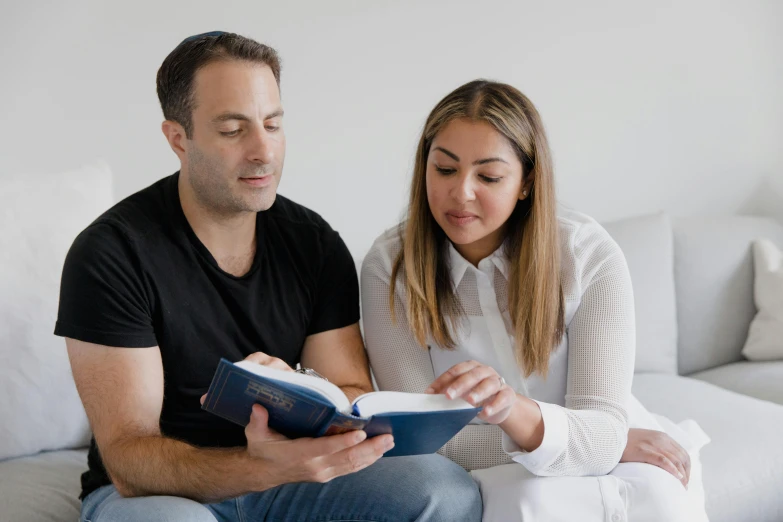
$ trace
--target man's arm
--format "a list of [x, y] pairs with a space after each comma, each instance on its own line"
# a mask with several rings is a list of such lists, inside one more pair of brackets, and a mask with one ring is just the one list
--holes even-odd
[[342, 389], [350, 401], [362, 394], [373, 391], [367, 356], [358, 323], [352, 325], [311, 335], [306, 338], [301, 357], [301, 364], [306, 367], [312, 368]]
[[212, 502], [254, 491], [261, 491], [284, 483], [310, 481], [321, 482], [359, 470], [371, 464], [393, 445], [390, 435], [366, 440], [364, 432], [360, 431], [316, 439], [288, 440], [268, 429], [266, 411], [258, 405], [254, 407], [250, 422], [245, 431], [248, 447], [224, 449], [199, 448], [161, 435], [159, 424], [163, 395], [163, 370], [159, 348], [113, 348], [67, 338], [67, 345], [75, 382], [89, 419], [105, 467], [116, 488], [122, 496], [170, 495], [186, 497], [202, 502]]

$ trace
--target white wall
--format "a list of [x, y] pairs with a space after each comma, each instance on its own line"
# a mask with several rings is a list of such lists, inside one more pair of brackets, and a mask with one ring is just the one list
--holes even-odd
[[772, 0], [685, 0], [680, 2], [580, 1], [533, 2], [486, 0], [433, 1], [175, 2], [141, 0], [124, 3], [93, 0], [41, 3], [3, 1], [0, 29], [0, 173], [61, 171], [101, 156], [116, 172], [116, 197], [123, 197], [176, 170], [178, 164], [158, 128], [162, 119], [155, 92], [155, 73], [166, 54], [186, 36], [210, 30], [233, 30], [277, 47], [284, 59], [283, 91], [289, 149], [280, 192], [320, 212], [344, 236], [354, 255], [362, 255], [380, 232], [397, 221], [403, 211], [415, 143], [428, 110], [448, 91], [479, 76], [515, 84], [537, 104], [551, 137], [561, 200], [602, 220], [661, 210], [680, 215], [746, 212], [777, 213], [783, 206], [783, 2]]

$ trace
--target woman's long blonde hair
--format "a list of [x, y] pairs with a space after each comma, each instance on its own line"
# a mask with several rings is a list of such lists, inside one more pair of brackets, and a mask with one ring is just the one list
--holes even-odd
[[526, 377], [535, 372], [546, 376], [550, 355], [564, 334], [564, 304], [560, 276], [560, 258], [553, 168], [549, 146], [539, 114], [529, 99], [511, 85], [477, 79], [456, 89], [437, 104], [427, 119], [417, 150], [406, 223], [401, 226], [402, 248], [394, 263], [391, 276], [390, 309], [394, 318], [394, 298], [398, 273], [402, 270], [407, 299], [407, 317], [415, 338], [424, 347], [429, 334], [437, 344], [448, 349], [455, 348], [454, 333], [464, 314], [450, 276], [447, 237], [432, 215], [427, 198], [426, 169], [430, 147], [436, 135], [450, 121], [460, 118], [489, 123], [511, 143], [523, 165], [523, 182], [530, 181], [528, 198], [518, 201], [507, 223], [506, 251], [511, 267], [509, 281], [509, 311], [515, 334], [516, 358]]

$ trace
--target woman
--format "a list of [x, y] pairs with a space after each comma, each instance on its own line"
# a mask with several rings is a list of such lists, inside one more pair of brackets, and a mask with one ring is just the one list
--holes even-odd
[[365, 337], [372, 367], [380, 389], [447, 394], [484, 407], [478, 418], [440, 451], [472, 472], [482, 490], [485, 520], [705, 521], [697, 451], [705, 443], [664, 419], [655, 419], [630, 395], [635, 349], [634, 307], [630, 278], [623, 253], [602, 227], [585, 215], [556, 207], [551, 156], [541, 120], [531, 101], [511, 86], [481, 80], [466, 84], [445, 97], [429, 115], [417, 150], [407, 221], [377, 239], [362, 266], [362, 295]]

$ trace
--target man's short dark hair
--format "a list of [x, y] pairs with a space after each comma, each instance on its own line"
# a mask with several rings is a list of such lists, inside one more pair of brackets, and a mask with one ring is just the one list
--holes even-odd
[[157, 92], [164, 116], [168, 120], [174, 121], [182, 125], [188, 138], [193, 138], [192, 114], [195, 107], [193, 85], [196, 71], [210, 63], [221, 60], [238, 60], [270, 66], [279, 88], [280, 82], [280, 60], [276, 51], [270, 47], [238, 34], [216, 31], [189, 37], [179, 44], [166, 58], [157, 73]]

